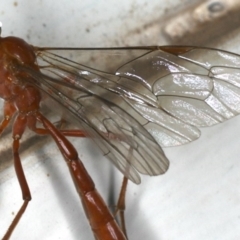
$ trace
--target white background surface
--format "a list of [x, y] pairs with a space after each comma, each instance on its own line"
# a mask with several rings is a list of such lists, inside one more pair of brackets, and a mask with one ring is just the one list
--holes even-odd
[[[171, 162], [170, 169], [165, 175], [157, 177], [143, 177], [141, 185], [137, 186], [130, 183], [127, 195], [126, 223], [130, 240], [140, 239], [161, 240], [240, 240], [240, 194], [239, 190], [240, 180], [240, 163], [239, 159], [240, 153], [240, 119], [237, 117], [227, 122], [204, 130], [200, 139], [186, 146], [164, 149]], [[155, 24], [164, 25], [161, 21], [167, 17], [169, 13], [176, 11], [176, 6], [183, 7], [183, 1], [150, 1], [110, 1], [37, 1], [21, 0], [16, 2], [3, 0], [1, 4], [0, 14], [3, 25], [2, 36], [13, 35], [21, 37], [35, 45], [42, 46], [99, 47], [121, 46], [142, 44], [149, 45], [166, 44], [167, 42], [159, 32], [151, 32], [147, 26]], [[30, 136], [30, 140], [23, 139], [24, 145], [21, 155], [25, 171], [31, 190], [33, 199], [14, 233], [12, 239], [77, 239], [84, 240], [93, 238], [68, 172], [64, 162], [49, 138], [34, 138]], [[11, 154], [9, 148], [11, 144], [11, 135], [7, 135], [1, 140], [0, 177], [0, 235], [2, 236], [9, 225], [13, 216], [22, 204], [20, 190], [11, 163]], [[122, 178], [115, 170], [113, 174], [111, 164], [106, 160], [90, 141], [76, 139], [74, 143], [89, 172], [93, 177], [100, 192], [107, 201], [110, 191], [110, 183], [114, 183], [116, 195]], [[240, 53], [237, 45], [239, 38], [237, 28], [235, 33], [226, 37], [221, 41], [216, 41], [215, 45], [222, 48]]]

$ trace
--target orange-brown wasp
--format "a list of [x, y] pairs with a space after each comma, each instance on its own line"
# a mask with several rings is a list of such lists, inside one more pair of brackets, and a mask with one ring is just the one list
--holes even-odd
[[[239, 70], [240, 56], [232, 53], [216, 49], [193, 47], [141, 47], [101, 49], [59, 48], [47, 48], [33, 47], [17, 37], [0, 38], [0, 59], [1, 63], [0, 96], [5, 101], [4, 108], [4, 118], [1, 124], [1, 132], [5, 129], [12, 119], [14, 120], [12, 129], [13, 137], [13, 152], [16, 171], [22, 190], [24, 203], [4, 239], [8, 239], [30, 200], [31, 196], [24, 174], [19, 156], [19, 141], [26, 128], [42, 135], [51, 135], [57, 144], [65, 159], [90, 221], [96, 239], [125, 239], [98, 193], [94, 190], [94, 185], [78, 158], [76, 150], [64, 136], [76, 136], [91, 137], [102, 151], [123, 174], [127, 178], [136, 183], [140, 183], [139, 173], [153, 176], [165, 173], [169, 166], [169, 162], [162, 149], [165, 146], [175, 146], [187, 143], [197, 139], [200, 135], [199, 127], [210, 126], [224, 121], [231, 118], [240, 112]], [[80, 130], [69, 130], [59, 129], [42, 115], [40, 108], [42, 101], [51, 101], [55, 109], [64, 109], [64, 118], [77, 122]], [[101, 207], [105, 211], [98, 211]]]

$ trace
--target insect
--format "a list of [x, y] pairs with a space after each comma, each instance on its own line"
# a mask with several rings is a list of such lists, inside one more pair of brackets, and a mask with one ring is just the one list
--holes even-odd
[[[231, 118], [240, 112], [240, 90], [239, 73], [240, 56], [233, 53], [215, 49], [195, 47], [168, 46], [162, 47], [143, 47], [100, 49], [62, 48], [47, 48], [33, 47], [21, 39], [14, 37], [0, 38], [0, 97], [5, 100], [4, 109], [4, 118], [0, 126], [1, 133], [14, 118], [12, 130], [13, 138], [13, 151], [15, 168], [22, 191], [24, 202], [4, 238], [8, 240], [32, 197], [22, 168], [18, 150], [21, 137], [27, 127], [38, 134], [51, 135], [58, 146], [67, 163], [72, 177], [80, 196], [94, 234], [96, 239], [125, 239], [124, 235], [95, 189], [92, 181], [78, 157], [77, 152], [65, 136], [74, 135], [91, 137], [105, 155], [123, 174], [126, 178], [138, 184], [140, 183], [140, 173], [153, 176], [165, 173], [169, 166], [169, 162], [161, 147], [181, 145], [197, 139], [200, 135], [199, 127], [210, 126], [224, 121]], [[63, 117], [76, 121], [80, 130], [72, 131], [59, 129], [42, 115], [40, 108], [41, 104], [48, 101], [53, 103], [50, 105], [68, 112]], [[37, 123], [42, 124], [40, 128]]]

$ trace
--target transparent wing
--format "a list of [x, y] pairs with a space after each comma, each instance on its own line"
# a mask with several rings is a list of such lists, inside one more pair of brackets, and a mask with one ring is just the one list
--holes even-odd
[[138, 172], [150, 175], [156, 175], [164, 173], [168, 168], [169, 163], [160, 146], [173, 146], [187, 143], [196, 139], [200, 136], [200, 131], [197, 127], [210, 126], [228, 119], [239, 113], [239, 106], [240, 97], [238, 68], [240, 60], [238, 55], [214, 49], [183, 47], [151, 47], [149, 48], [96, 49], [36, 49], [41, 72], [27, 70], [40, 84], [42, 90], [71, 112], [81, 124], [82, 129], [88, 133], [99, 146], [105, 154], [123, 174], [136, 183], [141, 182]]
[[[239, 72], [240, 56], [232, 53], [215, 49], [190, 47], [159, 47], [159, 50], [154, 51], [127, 64], [119, 68], [116, 73], [119, 76], [127, 77], [142, 82], [154, 95], [157, 99], [158, 108], [150, 107], [135, 102], [131, 105], [147, 118], [150, 123], [144, 126], [155, 138], [161, 146], [172, 146], [185, 143], [193, 140], [199, 137], [199, 132], [196, 127], [201, 127], [210, 126], [224, 121], [240, 113], [240, 74]], [[167, 136], [157, 132], [158, 125], [163, 126], [164, 131], [160, 130], [162, 133], [168, 131]], [[167, 115], [163, 114], [163, 110]]]

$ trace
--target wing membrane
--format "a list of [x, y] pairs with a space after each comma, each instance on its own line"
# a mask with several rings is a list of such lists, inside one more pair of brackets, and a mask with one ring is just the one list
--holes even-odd
[[145, 48], [101, 49], [36, 49], [41, 70], [41, 73], [25, 69], [40, 85], [42, 90], [71, 112], [81, 125], [81, 128], [89, 134], [107, 156], [122, 173], [134, 182], [139, 183], [140, 179], [138, 172], [150, 175], [158, 175], [167, 171], [169, 163], [161, 147], [181, 145], [197, 139], [200, 135], [199, 127], [210, 126], [224, 121], [240, 113], [240, 83], [239, 69], [240, 59], [238, 55], [214, 49], [187, 47], [147, 47]]

